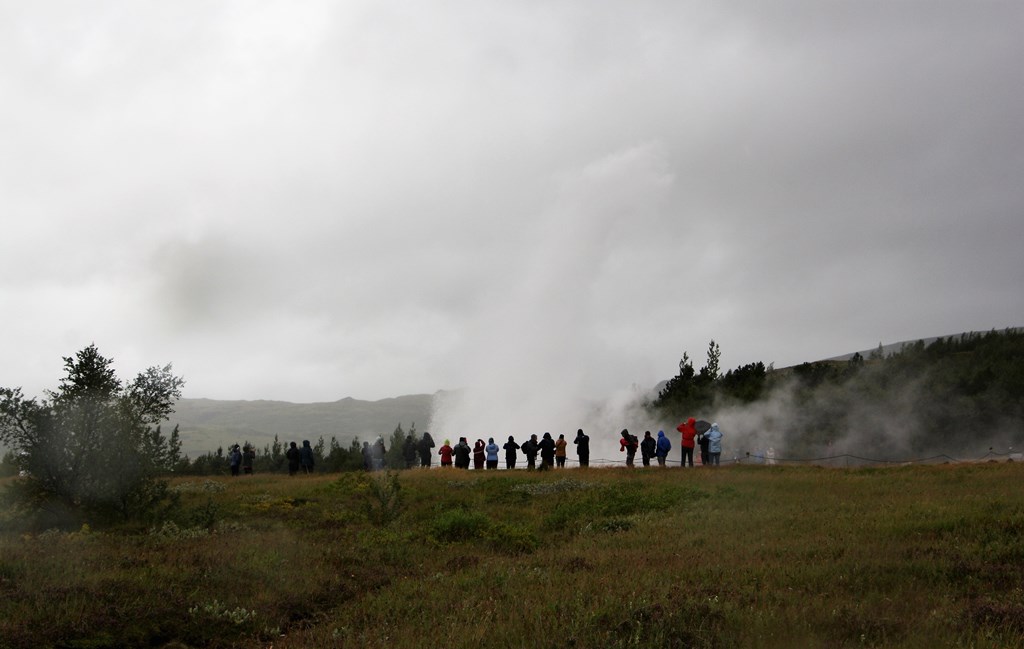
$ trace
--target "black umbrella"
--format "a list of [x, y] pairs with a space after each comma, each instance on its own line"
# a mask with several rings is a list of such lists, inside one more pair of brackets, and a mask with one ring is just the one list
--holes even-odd
[[702, 434], [708, 431], [711, 427], [711, 423], [705, 420], [697, 420], [694, 425], [694, 427], [698, 434]]

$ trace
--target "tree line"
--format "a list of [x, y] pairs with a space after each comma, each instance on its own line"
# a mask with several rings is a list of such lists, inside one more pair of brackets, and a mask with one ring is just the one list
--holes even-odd
[[[320, 435], [316, 442], [311, 443], [313, 451], [316, 471], [332, 473], [365, 469], [362, 448], [363, 442], [357, 435], [346, 445], [342, 445], [334, 435], [328, 441]], [[222, 445], [213, 451], [202, 454], [193, 459], [186, 456], [180, 457], [173, 467], [172, 473], [180, 475], [227, 475], [229, 471], [229, 459], [226, 451]], [[246, 441], [241, 445], [251, 447], [254, 453], [253, 468], [254, 473], [287, 473], [287, 443], [280, 441], [279, 436], [275, 435], [273, 441], [260, 448]], [[390, 443], [386, 443], [385, 466], [390, 469], [405, 469], [406, 463], [401, 452], [403, 444], [409, 434], [418, 439], [414, 422], [407, 432], [399, 422], [389, 438]], [[371, 443], [375, 440], [364, 440]]]
[[842, 440], [882, 459], [906, 458], [908, 454], [943, 453], [962, 458], [966, 449], [978, 450], [998, 441], [1019, 448], [1024, 441], [1024, 330], [1008, 330], [972, 333], [907, 344], [897, 351], [887, 354], [881, 345], [866, 357], [858, 353], [845, 361], [806, 362], [780, 371], [759, 362], [743, 365], [722, 375], [719, 370], [720, 347], [712, 340], [709, 346], [706, 364], [697, 371], [685, 351], [677, 375], [668, 380], [648, 407], [659, 415], [670, 419], [775, 401], [784, 404], [782, 421], [765, 421], [779, 434], [789, 456], [810, 457]]

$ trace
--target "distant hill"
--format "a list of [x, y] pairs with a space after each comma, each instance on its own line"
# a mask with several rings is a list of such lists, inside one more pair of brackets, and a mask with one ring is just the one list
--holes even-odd
[[280, 401], [227, 401], [191, 398], [180, 399], [164, 430], [169, 431], [178, 424], [184, 453], [193, 457], [236, 443], [251, 442], [259, 448], [271, 443], [276, 434], [282, 443], [307, 439], [315, 443], [320, 436], [329, 441], [332, 436], [345, 446], [355, 437], [366, 439], [380, 435], [386, 438], [399, 424], [406, 430], [415, 422], [418, 431], [425, 430], [432, 412], [434, 395], [422, 394], [370, 401], [347, 398], [332, 402], [302, 404]]
[[[926, 346], [941, 338], [946, 339], [957, 339], [962, 336], [975, 335], [982, 335], [989, 332], [983, 331], [974, 331], [934, 337], [909, 340], [884, 345], [880, 343], [882, 356], [888, 356], [899, 352], [907, 345], [911, 345], [921, 341]], [[879, 351], [879, 347], [867, 350], [862, 350], [824, 359], [824, 361], [849, 361], [854, 355], [858, 353], [865, 359]], [[1011, 333], [1024, 331], [1024, 328], [1016, 327], [1003, 329], [997, 331]]]

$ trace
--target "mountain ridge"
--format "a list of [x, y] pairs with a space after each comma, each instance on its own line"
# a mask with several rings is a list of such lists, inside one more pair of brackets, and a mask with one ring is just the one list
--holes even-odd
[[307, 439], [315, 443], [321, 436], [327, 441], [334, 436], [341, 445], [347, 445], [355, 438], [365, 439], [379, 435], [387, 436], [400, 424], [405, 430], [416, 424], [418, 431], [425, 428], [432, 414], [434, 394], [417, 394], [367, 401], [347, 397], [331, 402], [296, 403], [276, 400], [217, 400], [205, 398], [181, 398], [166, 425], [170, 428], [178, 426], [182, 442], [182, 452], [192, 457], [237, 443], [249, 442], [260, 448], [273, 442], [275, 435], [282, 444]]

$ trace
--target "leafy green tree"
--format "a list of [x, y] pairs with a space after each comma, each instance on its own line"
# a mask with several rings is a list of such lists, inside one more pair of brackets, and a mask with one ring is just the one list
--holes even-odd
[[20, 468], [28, 474], [14, 488], [21, 503], [38, 511], [73, 511], [128, 518], [152, 511], [167, 496], [166, 485], [158, 476], [173, 469], [181, 454], [176, 430], [169, 439], [160, 432], [159, 424], [171, 414], [185, 381], [171, 373], [171, 365], [147, 369], [126, 385], [116, 377], [111, 360], [102, 356], [92, 344], [71, 357], [64, 357], [65, 375], [56, 391], [48, 391], [42, 400], [24, 398], [20, 389], [0, 388], [0, 439], [19, 455]]

